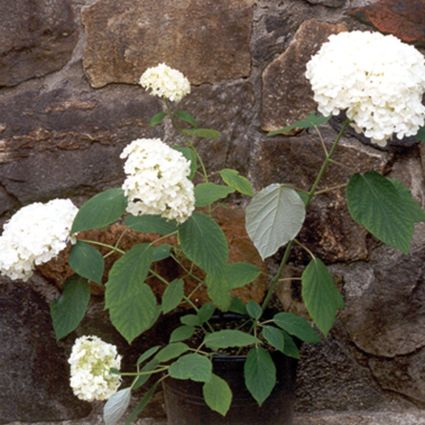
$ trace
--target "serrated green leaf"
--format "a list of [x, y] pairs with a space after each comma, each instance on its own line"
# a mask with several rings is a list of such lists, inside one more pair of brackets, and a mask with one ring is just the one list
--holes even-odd
[[320, 342], [320, 337], [314, 329], [313, 329], [308, 321], [301, 317], [291, 313], [282, 312], [275, 315], [273, 318], [274, 323], [284, 330], [290, 334], [295, 336], [301, 340], [310, 343], [316, 343]]
[[158, 345], [150, 348], [140, 355], [137, 361], [137, 365], [139, 365], [150, 358], [151, 357], [158, 352], [158, 350], [162, 347]]
[[425, 212], [422, 208], [418, 201], [415, 200], [410, 191], [402, 182], [396, 179], [388, 179], [394, 186], [398, 193], [403, 203], [404, 203], [408, 206], [407, 211], [411, 220], [415, 223], [425, 221]]
[[162, 297], [162, 311], [164, 314], [169, 312], [175, 309], [181, 302], [184, 296], [184, 281], [181, 279], [176, 279], [169, 284], [169, 286], [165, 290]]
[[155, 360], [156, 360], [161, 363], [168, 362], [168, 361], [180, 356], [182, 354], [188, 351], [189, 350], [189, 346], [181, 342], [174, 342], [176, 343], [171, 343], [168, 345], [162, 348], [155, 356]]
[[316, 112], [312, 112], [302, 119], [298, 121], [293, 124], [274, 131], [269, 132], [267, 136], [273, 136], [282, 134], [284, 135], [295, 129], [304, 129], [319, 126], [329, 121], [330, 117], [325, 117], [315, 113]]
[[232, 399], [232, 392], [229, 386], [226, 381], [217, 375], [212, 374], [210, 381], [203, 385], [203, 396], [206, 403], [211, 409], [217, 412], [223, 416], [226, 415], [231, 405]]
[[177, 110], [174, 114], [178, 119], [187, 123], [193, 127], [197, 127], [199, 125], [198, 124], [195, 118], [189, 113], [185, 111], [181, 110]]
[[127, 410], [130, 403], [131, 397], [131, 388], [127, 388], [118, 391], [108, 398], [104, 406], [103, 411], [103, 418], [105, 425], [116, 425], [120, 420]]
[[245, 304], [240, 298], [236, 297], [232, 297], [231, 303], [229, 307], [229, 311], [243, 315], [245, 315], [247, 314], [246, 310], [246, 306]]
[[165, 259], [169, 257], [170, 257], [172, 246], [168, 244], [161, 244], [163, 245], [154, 246], [153, 249], [152, 260], [153, 262], [157, 262]]
[[237, 330], [229, 329], [224, 329], [226, 330], [217, 331], [206, 335], [204, 339], [204, 344], [208, 347], [214, 349], [226, 348], [231, 347], [243, 347], [255, 344], [260, 342], [256, 337], [248, 333]]
[[230, 285], [232, 289], [240, 288], [254, 281], [260, 275], [261, 271], [258, 267], [250, 263], [239, 262], [225, 265], [224, 273], [226, 278]]
[[196, 328], [192, 326], [184, 325], [182, 325], [175, 329], [171, 334], [170, 339], [170, 343], [182, 341], [186, 340], [190, 338], [191, 338], [194, 333]]
[[152, 260], [153, 248], [147, 244], [141, 244], [135, 246], [131, 249], [117, 261], [114, 264], [110, 271], [105, 293], [105, 306], [109, 311], [111, 322], [115, 327], [126, 339], [130, 343], [143, 332], [150, 328], [158, 316], [159, 310], [157, 304], [156, 298], [149, 286], [144, 283], [149, 271]]
[[283, 352], [286, 356], [298, 359], [300, 358], [300, 352], [298, 347], [294, 340], [288, 333], [283, 330], [282, 331], [284, 338], [284, 348]]
[[101, 283], [104, 270], [104, 259], [100, 252], [90, 245], [81, 241], [77, 241], [75, 245], [73, 245], [68, 260], [69, 264], [75, 273], [87, 279], [97, 283]]
[[241, 176], [237, 170], [231, 169], [222, 169], [219, 173], [224, 182], [230, 187], [234, 189], [240, 193], [249, 196], [253, 196], [254, 192], [253, 188], [249, 180], [245, 177]]
[[202, 324], [210, 320], [210, 319], [213, 315], [215, 311], [215, 309], [214, 305], [208, 303], [203, 305], [198, 309], [197, 315], [201, 324]]
[[58, 340], [66, 336], [71, 332], [76, 329], [86, 313], [90, 298], [90, 289], [87, 281], [79, 276], [74, 275], [65, 282], [62, 294], [58, 299], [52, 302], [50, 309], [52, 320], [56, 338]]
[[206, 215], [201, 213], [195, 212], [192, 216], [181, 225], [178, 231], [182, 250], [187, 257], [207, 273], [214, 273], [223, 269], [227, 261], [228, 255], [228, 247], [227, 240], [223, 232], [216, 222]]
[[118, 220], [125, 211], [127, 204], [127, 200], [122, 189], [120, 188], [113, 188], [100, 193], [91, 198], [81, 206], [75, 218], [72, 226], [71, 233], [98, 228], [102, 228]]
[[262, 313], [262, 309], [261, 306], [254, 301], [252, 300], [250, 300], [246, 305], [246, 310], [249, 316], [254, 319], [257, 320], [261, 317]]
[[215, 140], [219, 138], [220, 138], [221, 134], [219, 131], [213, 129], [203, 128], [193, 128], [191, 129], [183, 129], [181, 130], [182, 134], [187, 135], [185, 136], [197, 137], [207, 139]]
[[192, 380], [196, 382], [208, 382], [211, 380], [212, 372], [212, 364], [210, 360], [206, 357], [202, 355], [195, 353], [185, 354], [172, 364], [169, 366], [168, 372], [171, 377], [175, 379], [179, 379], [184, 380], [188, 379]]
[[417, 208], [410, 202], [406, 202], [405, 195], [399, 195], [399, 189], [392, 182], [374, 171], [363, 174], [356, 174], [352, 176], [347, 187], [347, 193], [348, 208], [353, 220], [365, 227], [368, 231], [378, 239], [386, 244], [398, 249], [404, 253], [408, 254], [410, 242], [413, 236], [414, 226], [415, 221], [411, 218], [416, 214]]
[[190, 172], [189, 179], [193, 179], [195, 175], [198, 168], [198, 161], [196, 153], [193, 148], [189, 147], [187, 147], [175, 146], [174, 149], [182, 153], [185, 158], [190, 162]]
[[201, 326], [202, 323], [201, 322], [198, 316], [194, 314], [188, 314], [181, 317], [180, 318], [180, 322], [185, 325], [190, 326], [196, 327], [197, 326]]
[[151, 215], [135, 216], [130, 215], [125, 218], [124, 223], [126, 225], [132, 229], [139, 232], [150, 233], [157, 233], [162, 236], [170, 234], [177, 230], [177, 223], [173, 221], [168, 221], [160, 216], [155, 215]]
[[166, 113], [162, 111], [157, 113], [149, 120], [149, 125], [150, 127], [154, 127], [162, 123], [165, 117], [166, 117]]
[[246, 387], [257, 402], [261, 406], [271, 393], [276, 383], [276, 369], [273, 361], [268, 351], [261, 347], [256, 347], [249, 350], [244, 366], [244, 375]]
[[227, 186], [226, 186], [208, 182], [209, 183], [202, 183], [197, 185], [194, 190], [195, 196], [195, 207], [204, 207], [210, 205], [220, 199], [226, 198], [230, 194], [235, 191]]
[[328, 270], [323, 262], [319, 258], [314, 258], [305, 269], [302, 275], [302, 297], [306, 307], [313, 321], [322, 332], [326, 336], [333, 325], [336, 316], [337, 310], [343, 308], [344, 304], [343, 299], [336, 286], [332, 275]]
[[231, 302], [231, 287], [230, 283], [223, 272], [218, 270], [217, 272], [207, 274], [205, 279], [205, 283], [207, 286], [207, 292], [209, 297], [213, 303], [218, 308], [223, 311], [227, 311], [230, 306]]
[[263, 259], [275, 254], [279, 248], [291, 240], [294, 239], [301, 229], [305, 218], [305, 205], [303, 201], [295, 190], [279, 184], [272, 184], [254, 195], [246, 209], [246, 228], [249, 236]]
[[272, 326], [263, 326], [262, 332], [261, 334], [263, 338], [267, 341], [269, 345], [273, 347], [279, 351], [284, 352], [285, 342], [285, 340], [284, 335], [282, 330], [274, 327]]

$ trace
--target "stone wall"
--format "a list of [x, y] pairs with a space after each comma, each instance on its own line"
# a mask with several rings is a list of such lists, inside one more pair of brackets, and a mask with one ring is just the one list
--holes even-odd
[[[312, 95], [303, 74], [305, 63], [329, 34], [350, 29], [373, 27], [421, 47], [425, 46], [425, 0], [187, 0], [0, 0], [1, 19], [0, 30], [0, 219], [3, 223], [18, 206], [55, 197], [71, 197], [77, 204], [102, 189], [120, 184], [122, 176], [119, 152], [134, 138], [159, 136], [172, 143], [174, 135], [170, 130], [151, 129], [146, 122], [161, 106], [135, 83], [145, 68], [163, 61], [183, 71], [195, 85], [193, 92], [181, 105], [198, 117], [201, 124], [222, 131], [220, 140], [198, 145], [212, 170], [226, 166], [234, 167], [253, 178], [258, 188], [278, 180], [306, 187], [321, 162], [321, 151], [314, 131], [269, 140], [264, 133], [294, 121], [315, 108]], [[410, 255], [403, 255], [380, 245], [350, 220], [340, 191], [314, 202], [302, 239], [330, 264], [340, 279], [347, 305], [330, 336], [316, 347], [304, 347], [299, 373], [297, 409], [301, 412], [332, 409], [338, 411], [421, 408], [425, 407], [425, 225], [418, 225]], [[91, 407], [76, 400], [69, 389], [66, 356], [76, 334], [56, 344], [49, 317], [49, 302], [59, 294], [57, 288], [40, 276], [25, 284], [0, 280], [0, 423], [63, 420], [88, 416]], [[413, 140], [392, 144], [386, 149], [377, 149], [352, 133], [344, 139], [336, 158], [350, 168], [336, 167], [324, 183], [338, 185], [353, 172], [372, 168], [405, 181], [420, 202], [425, 203], [424, 167], [425, 151]], [[129, 364], [143, 347], [147, 337], [139, 338], [131, 350], [109, 326], [100, 301], [94, 303], [78, 334], [92, 332], [119, 345]], [[280, 289], [282, 301], [288, 308], [299, 309], [295, 282]], [[161, 416], [160, 400], [147, 414]], [[299, 252], [293, 258], [295, 267], [303, 264], [304, 259]], [[325, 144], [335, 135], [332, 129], [324, 131]]]

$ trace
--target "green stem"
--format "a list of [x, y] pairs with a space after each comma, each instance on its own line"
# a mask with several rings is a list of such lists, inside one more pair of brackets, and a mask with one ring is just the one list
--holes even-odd
[[[326, 172], [331, 161], [331, 158], [346, 129], [349, 124], [349, 120], [346, 120], [343, 124], [332, 145], [322, 164], [318, 174], [315, 179], [308, 193], [305, 207], [307, 209], [316, 193], [319, 183]], [[280, 277], [284, 271], [290, 255], [293, 244], [293, 241], [289, 241], [285, 249], [284, 254], [279, 266], [278, 270], [272, 279], [271, 283], [262, 305], [263, 312], [266, 309], [279, 283]]]
[[89, 243], [95, 245], [101, 246], [117, 252], [124, 255], [125, 253], [125, 251], [118, 248], [112, 245], [96, 241], [84, 239], [78, 239], [79, 241]]

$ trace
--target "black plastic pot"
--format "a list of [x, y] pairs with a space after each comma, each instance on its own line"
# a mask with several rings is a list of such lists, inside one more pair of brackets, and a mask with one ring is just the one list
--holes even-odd
[[202, 384], [187, 380], [176, 380], [168, 377], [163, 383], [167, 420], [168, 425], [292, 425], [292, 409], [294, 396], [297, 361], [275, 351], [272, 355], [277, 371], [277, 383], [270, 397], [259, 407], [246, 388], [244, 381], [243, 371], [245, 356], [214, 356], [213, 361], [213, 371], [227, 381], [233, 391], [233, 401], [230, 409], [225, 418], [212, 410], [204, 403], [202, 392]]

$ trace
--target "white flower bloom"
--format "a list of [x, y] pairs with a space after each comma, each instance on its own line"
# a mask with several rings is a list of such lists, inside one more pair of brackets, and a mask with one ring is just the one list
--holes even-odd
[[425, 121], [425, 108], [422, 104], [422, 97], [425, 91], [425, 61], [423, 55], [415, 48], [402, 42], [392, 35], [385, 36], [379, 33], [353, 31], [331, 35], [328, 42], [324, 43], [319, 51], [308, 63], [306, 76], [310, 81], [319, 110], [324, 116], [336, 115], [345, 110], [348, 118], [352, 120], [352, 125], [358, 133], [362, 132], [375, 143], [384, 147], [387, 141], [394, 133], [399, 138], [415, 135]]
[[169, 220], [175, 220], [180, 224], [189, 218], [194, 209], [194, 190], [193, 183], [187, 178], [190, 174], [190, 162], [179, 152], [171, 148], [159, 139], [137, 139], [129, 144], [121, 154], [121, 158], [127, 158], [124, 168], [127, 177], [122, 187], [128, 199], [127, 211], [134, 215], [160, 215]]
[[122, 357], [118, 354], [116, 346], [102, 341], [99, 337], [93, 336], [82, 336], [75, 341], [68, 362], [71, 367], [71, 371], [70, 385], [74, 393], [79, 399], [88, 401], [101, 400], [105, 400], [115, 393], [120, 385], [121, 381], [120, 375], [111, 373], [111, 368], [119, 370], [121, 366], [121, 361]]
[[178, 102], [190, 93], [190, 82], [181, 72], [170, 67], [163, 63], [162, 63], [154, 67], [149, 68], [141, 75], [139, 82], [141, 86], [148, 90], [151, 90], [151, 94], [155, 96], [168, 99], [174, 102]]
[[5, 224], [3, 233], [0, 238], [0, 273], [14, 280], [21, 279], [25, 281], [31, 277], [35, 266], [47, 262], [63, 250], [71, 239], [70, 232], [73, 221], [78, 211], [77, 207], [68, 199], [55, 199], [45, 204], [41, 203], [33, 203], [22, 208]]

